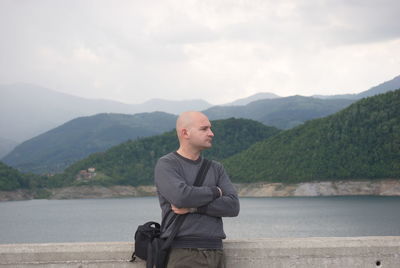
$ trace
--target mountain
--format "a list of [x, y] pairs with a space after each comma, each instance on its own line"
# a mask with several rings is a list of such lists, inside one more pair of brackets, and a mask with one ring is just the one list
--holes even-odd
[[388, 92], [389, 91], [396, 90], [400, 88], [400, 75], [393, 78], [393, 79], [380, 84], [360, 93], [356, 94], [352, 94], [332, 95], [314, 95], [313, 97], [317, 98], [326, 99], [353, 99], [357, 100], [363, 98], [372, 96]]
[[[112, 185], [116, 184], [129, 185], [147, 185], [153, 183], [153, 172], [154, 166], [159, 157], [175, 150], [178, 148], [178, 143], [175, 130], [163, 134], [151, 137], [143, 138], [133, 141], [129, 141], [111, 148], [105, 152], [93, 154], [86, 158], [75, 163], [66, 169], [64, 173], [60, 175], [56, 175], [50, 182], [52, 186], [62, 186], [74, 184], [91, 184]], [[258, 122], [244, 119], [231, 119], [212, 121], [213, 131], [215, 135], [212, 148], [205, 151], [203, 155], [210, 159], [221, 160], [237, 153], [247, 148], [256, 142], [267, 138], [277, 134], [279, 130], [275, 128], [266, 126]], [[86, 181], [76, 180], [77, 176], [81, 170], [87, 170], [94, 167], [96, 171], [96, 176], [90, 180]]]
[[246, 104], [249, 104], [251, 102], [263, 99], [274, 99], [279, 98], [281, 97], [277, 95], [272, 93], [264, 92], [260, 92], [262, 93], [258, 93], [245, 98], [239, 99], [233, 102], [225, 104], [225, 106], [248, 105]]
[[338, 95], [315, 95], [311, 96], [314, 98], [325, 99], [349, 99], [356, 100], [360, 98], [356, 97], [359, 95], [357, 94], [340, 94]]
[[103, 151], [113, 146], [131, 139], [159, 134], [174, 128], [177, 116], [170, 114], [159, 112], [145, 113], [132, 115], [120, 114], [102, 114], [74, 119], [60, 126], [27, 141], [19, 145], [9, 154], [2, 159], [5, 163], [24, 172], [45, 173], [59, 172], [72, 163], [87, 156], [92, 153]]
[[159, 99], [152, 99], [140, 104], [136, 104], [135, 107], [137, 111], [146, 112], [161, 111], [178, 115], [185, 111], [192, 110], [201, 110], [206, 109], [212, 106], [211, 104], [203, 100], [189, 100], [179, 101]]
[[[204, 156], [210, 159], [221, 160], [234, 182], [259, 182], [264, 181], [293, 183], [311, 181], [329, 181], [396, 179], [400, 179], [400, 109], [400, 90], [363, 99], [336, 113], [327, 117], [308, 121], [302, 125], [288, 130], [282, 131], [251, 120], [230, 118], [225, 120], [212, 121], [215, 136], [212, 149], [204, 151]], [[128, 141], [113, 147], [104, 152], [95, 153], [69, 166], [64, 173], [48, 177], [44, 176], [26, 177], [14, 169], [0, 163], [0, 189], [30, 188], [37, 189], [75, 185], [147, 185], [152, 183], [154, 165], [159, 157], [176, 149], [178, 145], [175, 130], [160, 135]]]
[[62, 93], [49, 89], [33, 85], [25, 84], [14, 84], [12, 85], [0, 85], [0, 138], [5, 139], [12, 140], [18, 143], [34, 137], [77, 117], [88, 116], [103, 113], [114, 113], [133, 114], [137, 113], [159, 111], [176, 114], [185, 111], [189, 107], [193, 110], [202, 110], [212, 106], [203, 100], [195, 100], [171, 101], [158, 99], [149, 101], [141, 104], [127, 104], [114, 101], [104, 100], [98, 100], [95, 95], [92, 99], [82, 98]]
[[299, 96], [288, 97], [275, 99], [266, 99], [255, 101], [243, 106], [215, 106], [203, 111], [211, 120], [222, 119], [231, 117], [252, 119], [263, 123], [270, 126], [274, 126], [281, 129], [288, 129], [301, 124], [308, 120], [327, 116], [344, 108], [351, 104], [355, 100], [341, 99], [324, 100], [316, 98]]
[[373, 179], [393, 178], [400, 179], [400, 90], [391, 92], [363, 99], [353, 104], [347, 108], [329, 117], [309, 121], [302, 125], [255, 144], [245, 151], [223, 161], [234, 181], [238, 182], [259, 181], [283, 182], [324, 181], [338, 180]]
[[358, 94], [357, 95], [358, 98], [363, 98], [373, 96], [379, 94], [385, 93], [392, 90], [400, 89], [400, 75], [390, 80], [378, 85], [366, 91], [362, 92]]
[[18, 142], [24, 141], [40, 134], [72, 119], [82, 116], [93, 115], [102, 112], [130, 113], [132, 110], [129, 105], [111, 101], [99, 100], [89, 100], [58, 92], [48, 89], [36, 86], [24, 84], [17, 84], [15, 85], [0, 85], [0, 128], [1, 130], [0, 137], [14, 140]]
[[[220, 106], [214, 106], [204, 111], [211, 119], [220, 119], [232, 117], [254, 119], [267, 125], [274, 126], [281, 129], [289, 129], [303, 123], [308, 120], [324, 117], [336, 112], [346, 107], [352, 103], [362, 98], [379, 94], [400, 88], [400, 75], [390, 80], [358, 94], [349, 94], [326, 96], [320, 95], [316, 95], [312, 97], [295, 96], [280, 98], [273, 98], [273, 95], [263, 95], [263, 93], [257, 94], [245, 99], [239, 100], [228, 105]], [[266, 98], [251, 102], [246, 102], [254, 99], [266, 97]], [[241, 102], [244, 104], [238, 106]]]
[[[0, 88], [0, 157], [10, 152], [15, 145], [32, 138], [77, 117], [89, 116], [101, 113], [113, 113], [132, 114], [146, 112], [160, 111], [175, 114], [179, 114], [186, 110], [208, 110], [212, 105], [202, 100], [187, 100], [177, 101], [157, 99], [153, 99], [140, 104], [129, 104], [106, 100], [99, 100], [94, 94], [93, 99], [81, 98], [38, 86], [26, 84], [14, 84], [8, 85], [2, 84]], [[272, 119], [264, 118], [262, 122], [285, 129], [295, 126], [320, 115], [313, 115], [308, 111], [300, 110], [300, 114], [296, 114], [296, 109], [291, 108], [282, 114], [278, 111], [268, 115]], [[318, 98], [350, 99], [354, 100], [389, 90], [400, 88], [400, 75], [391, 80], [356, 95], [349, 94], [330, 96], [318, 96]], [[280, 97], [270, 93], [260, 93], [235, 101], [226, 106], [229, 111], [233, 111], [232, 105], [245, 111], [241, 106], [251, 106], [252, 102], [275, 98], [276, 101]], [[235, 116], [259, 120], [258, 117], [243, 115], [240, 111], [230, 114], [219, 110], [214, 118], [227, 118]], [[290, 117], [282, 122], [276, 122], [286, 115]], [[212, 112], [222, 109], [218, 105]], [[301, 115], [304, 111], [308, 115]], [[323, 111], [322, 116], [327, 115]], [[225, 116], [219, 116], [220, 112]]]

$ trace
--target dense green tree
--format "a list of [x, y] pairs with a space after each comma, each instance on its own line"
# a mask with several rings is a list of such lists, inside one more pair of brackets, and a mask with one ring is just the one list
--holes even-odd
[[46, 185], [48, 183], [43, 183], [43, 185], [38, 184], [42, 182], [47, 178], [31, 174], [25, 174], [1, 162], [0, 163], [0, 190], [7, 191], [19, 189], [28, 189], [36, 187], [40, 187]]
[[[149, 184], [153, 183], [153, 172], [155, 164], [159, 157], [172, 151], [178, 149], [178, 143], [175, 131], [171, 131], [160, 135], [133, 141], [129, 141], [114, 147], [103, 153], [96, 153], [70, 166], [61, 177], [65, 185], [74, 182], [76, 175], [80, 170], [84, 170], [90, 167], [95, 167], [97, 173], [101, 174], [100, 179], [93, 180], [89, 183], [108, 185], [113, 184], [123, 184], [136, 185]], [[204, 156], [210, 159], [220, 160], [235, 154], [247, 148], [254, 143], [277, 134], [279, 130], [273, 127], [269, 127], [255, 121], [244, 119], [232, 119], [213, 121], [212, 126], [215, 136], [212, 149], [205, 152]]]

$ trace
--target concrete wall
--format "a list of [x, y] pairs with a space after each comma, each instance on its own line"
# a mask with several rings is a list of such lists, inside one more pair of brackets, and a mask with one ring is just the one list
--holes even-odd
[[[364, 268], [371, 267], [400, 267], [400, 237], [356, 237], [352, 238], [278, 238], [243, 240], [229, 240], [224, 242], [228, 268], [257, 267], [308, 267], [342, 267], [360, 267]], [[132, 268], [145, 267], [145, 262], [137, 261], [133, 263], [128, 262], [133, 249], [133, 244], [124, 242], [108, 243], [70, 243], [48, 244], [12, 244], [0, 245], [0, 267], [26, 268], [31, 267], [57, 268], [62, 267], [84, 268], [91, 267], [123, 268], [127, 267]]]

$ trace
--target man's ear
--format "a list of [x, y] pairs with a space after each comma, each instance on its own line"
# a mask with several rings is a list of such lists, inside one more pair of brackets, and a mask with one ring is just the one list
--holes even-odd
[[184, 138], [188, 138], [189, 134], [189, 133], [188, 129], [184, 128], [182, 128], [181, 131], [181, 136]]

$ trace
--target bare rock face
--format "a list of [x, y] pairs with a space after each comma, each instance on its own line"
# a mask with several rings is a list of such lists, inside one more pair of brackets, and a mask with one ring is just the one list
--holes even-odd
[[[114, 186], [110, 187], [96, 186], [81, 186], [79, 187], [69, 187], [50, 189], [45, 189], [49, 194], [48, 199], [78, 199], [101, 198], [111, 198], [128, 197], [151, 196], [156, 196], [156, 190], [154, 186], [140, 186], [136, 187], [130, 186]], [[0, 191], [0, 201], [27, 200], [37, 198], [34, 193], [27, 190], [18, 190], [16, 191]]]
[[271, 197], [278, 196], [282, 197], [287, 196], [291, 196], [296, 189], [296, 184], [270, 183], [252, 183], [250, 184], [235, 184], [238, 191], [239, 196], [244, 197]]
[[293, 184], [271, 183], [243, 184], [238, 184], [236, 185], [239, 195], [245, 197], [253, 197], [294, 196], [332, 196], [341, 195], [339, 196], [348, 195], [371, 195], [394, 196], [400, 196], [400, 180], [389, 180], [369, 181], [344, 181], [322, 182], [313, 182]]
[[18, 190], [14, 191], [0, 191], [0, 201], [13, 201], [24, 200], [28, 200], [33, 198], [33, 196], [31, 192], [26, 190]]
[[83, 186], [79, 187], [70, 187], [55, 189], [52, 190], [52, 194], [51, 199], [68, 199], [91, 198], [103, 198], [126, 197], [151, 196], [155, 195], [155, 187], [151, 186], [141, 186], [137, 187], [129, 186], [114, 186], [110, 187], [94, 186]]

